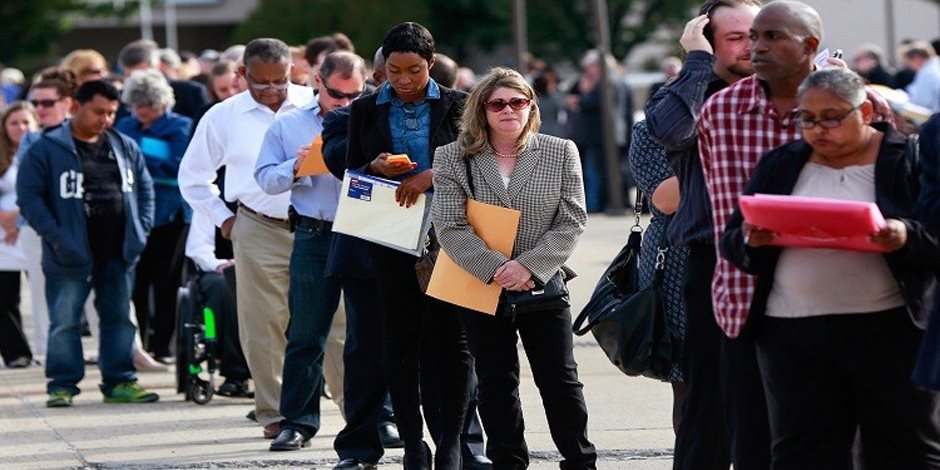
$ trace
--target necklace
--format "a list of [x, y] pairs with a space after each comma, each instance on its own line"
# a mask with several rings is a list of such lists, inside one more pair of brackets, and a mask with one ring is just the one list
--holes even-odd
[[517, 157], [517, 153], [505, 154], [499, 152], [494, 149], [494, 152], [497, 157], [502, 158], [515, 158]]

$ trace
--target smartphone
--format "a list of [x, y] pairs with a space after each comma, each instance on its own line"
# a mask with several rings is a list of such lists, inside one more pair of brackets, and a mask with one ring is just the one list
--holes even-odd
[[842, 59], [843, 55], [843, 51], [840, 49], [836, 49], [833, 54], [833, 58]]
[[400, 154], [396, 155], [391, 155], [387, 157], [388, 163], [395, 165], [411, 165], [412, 162], [407, 154]]

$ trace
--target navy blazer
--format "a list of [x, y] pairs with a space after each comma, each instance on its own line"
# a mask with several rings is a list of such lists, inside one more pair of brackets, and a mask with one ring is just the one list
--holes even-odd
[[[393, 153], [392, 141], [389, 120], [390, 103], [380, 105], [376, 104], [379, 93], [374, 93], [354, 101], [351, 106], [349, 121], [348, 134], [350, 138], [347, 151], [346, 168], [371, 173], [367, 167], [380, 153], [387, 152]], [[467, 97], [466, 93], [440, 86], [441, 99], [429, 100], [431, 108], [430, 133], [430, 144], [431, 166], [432, 168], [435, 148], [456, 141], [459, 131], [459, 126], [463, 105]]]
[[[325, 272], [325, 276], [346, 279], [375, 279], [374, 267], [369, 256], [367, 242], [358, 238], [339, 233], [334, 233], [329, 254], [327, 259]], [[323, 142], [323, 155], [325, 162], [331, 173], [339, 179], [343, 179], [345, 168], [345, 158], [347, 154], [349, 106], [328, 112], [324, 119], [321, 135]]]
[[[936, 285], [935, 271], [940, 265], [940, 244], [936, 235], [930, 233], [914, 215], [914, 207], [917, 196], [917, 175], [912, 173], [906, 152], [907, 142], [905, 136], [883, 124], [874, 125], [885, 133], [875, 164], [876, 204], [886, 219], [899, 219], [907, 227], [907, 243], [900, 249], [883, 255], [899, 286], [912, 322], [918, 328], [925, 329]], [[774, 283], [775, 269], [783, 248], [778, 246], [749, 247], [744, 243], [742, 226], [743, 216], [738, 208], [727, 224], [720, 245], [721, 254], [741, 270], [759, 276], [748, 318], [758, 318], [765, 313], [767, 301]], [[812, 153], [810, 145], [802, 139], [772, 150], [759, 160], [744, 195], [758, 193], [786, 195], [791, 194], [802, 170]]]

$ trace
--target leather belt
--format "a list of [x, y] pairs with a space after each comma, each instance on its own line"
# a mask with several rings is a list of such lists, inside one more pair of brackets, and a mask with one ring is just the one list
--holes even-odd
[[334, 222], [322, 220], [297, 214], [295, 223], [296, 227], [317, 231], [331, 231], [333, 223]]
[[264, 219], [281, 225], [285, 228], [289, 228], [289, 220], [270, 216], [259, 212], [240, 202], [238, 204], [241, 209], [249, 213], [260, 217]]

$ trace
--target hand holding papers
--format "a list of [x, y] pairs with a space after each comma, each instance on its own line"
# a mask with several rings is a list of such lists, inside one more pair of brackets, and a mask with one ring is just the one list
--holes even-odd
[[[427, 295], [470, 309], [494, 315], [498, 304], [501, 288], [497, 283], [484, 283], [460, 267], [447, 254], [442, 248], [436, 262], [427, 291]], [[469, 198], [466, 209], [468, 222], [489, 249], [498, 251], [510, 258], [518, 227], [521, 214], [518, 210], [482, 203]]]
[[315, 176], [327, 173], [328, 171], [322, 153], [323, 142], [321, 135], [318, 134], [308, 148], [307, 153], [296, 173], [295, 177]]
[[871, 243], [869, 238], [887, 224], [875, 203], [819, 198], [758, 194], [753, 196], [741, 196], [739, 203], [741, 211], [746, 221], [751, 225], [775, 232], [776, 236], [770, 244], [780, 246], [841, 249], [858, 251], [883, 252], [884, 249]]
[[396, 202], [395, 193], [400, 184], [396, 181], [370, 176], [347, 170], [342, 185], [339, 203], [332, 231], [349, 235], [416, 256], [422, 253], [430, 224], [428, 196], [424, 194], [419, 195], [414, 205], [406, 208]]

